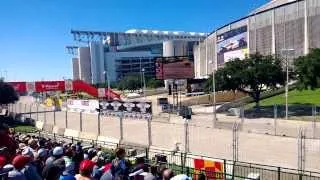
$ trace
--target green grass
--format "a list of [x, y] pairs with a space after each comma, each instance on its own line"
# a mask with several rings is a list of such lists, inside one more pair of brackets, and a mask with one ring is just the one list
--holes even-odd
[[37, 132], [37, 129], [35, 127], [27, 125], [20, 125], [13, 127], [14, 128], [16, 132], [25, 133], [33, 133]]
[[[320, 89], [317, 89], [313, 91], [311, 90], [301, 90], [303, 91], [295, 90], [289, 91], [288, 98], [288, 104], [305, 104], [320, 105]], [[260, 105], [263, 106], [270, 106], [276, 104], [280, 105], [284, 105], [285, 103], [285, 94], [279, 94], [281, 95], [274, 96], [260, 101]], [[251, 103], [246, 106], [248, 107], [252, 107], [256, 104], [255, 103]]]

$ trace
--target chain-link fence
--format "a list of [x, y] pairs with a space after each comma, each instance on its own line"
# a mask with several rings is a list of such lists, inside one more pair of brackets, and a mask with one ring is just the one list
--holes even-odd
[[[309, 123], [305, 126], [301, 126], [299, 122], [295, 121], [289, 126], [285, 120], [271, 120], [269, 125], [260, 122], [256, 120], [245, 118], [242, 120], [238, 118], [236, 122], [236, 129], [234, 121], [230, 121], [228, 125], [223, 125], [229, 128], [222, 128], [217, 125], [214, 129], [210, 124], [203, 124], [197, 121], [211, 122], [212, 119], [202, 119], [196, 115], [192, 121], [185, 121], [177, 116], [172, 115], [168, 122], [157, 118], [151, 119], [132, 117], [121, 114], [103, 116], [97, 113], [93, 114], [78, 112], [54, 111], [39, 105], [30, 105], [16, 104], [8, 106], [11, 112], [20, 112], [25, 116], [44, 123], [45, 126], [64, 128], [89, 133], [114, 139], [121, 143], [142, 145], [146, 147], [159, 147], [177, 152], [190, 152], [205, 155], [209, 157], [219, 157], [225, 159], [232, 159], [236, 161], [259, 163], [297, 168], [302, 161], [301, 171], [310, 170], [317, 171], [320, 167], [320, 140], [310, 138], [310, 128], [314, 127], [312, 122], [301, 122], [304, 123]], [[264, 125], [269, 128], [267, 133], [261, 133]], [[299, 130], [301, 127], [305, 130], [303, 136], [299, 136]], [[217, 124], [224, 123], [224, 119], [219, 116]], [[294, 134], [288, 136], [289, 127]], [[274, 128], [274, 122], [276, 122], [276, 131]], [[304, 139], [302, 144], [300, 139]]]

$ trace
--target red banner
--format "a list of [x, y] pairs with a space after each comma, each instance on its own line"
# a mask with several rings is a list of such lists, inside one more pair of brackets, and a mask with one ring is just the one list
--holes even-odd
[[64, 91], [65, 89], [65, 82], [63, 81], [38, 81], [40, 82], [35, 82], [35, 86], [36, 92], [55, 91]]
[[26, 82], [9, 82], [10, 85], [13, 86], [13, 87], [15, 90], [16, 91], [19, 93], [25, 93], [26, 91]]

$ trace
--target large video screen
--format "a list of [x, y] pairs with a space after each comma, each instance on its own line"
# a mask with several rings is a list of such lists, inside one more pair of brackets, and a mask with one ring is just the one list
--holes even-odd
[[194, 78], [194, 61], [193, 56], [177, 56], [173, 57], [160, 57], [156, 58], [156, 79], [162, 80], [169, 79], [189, 79]]
[[247, 26], [242, 26], [242, 27], [226, 32], [217, 36], [217, 57], [218, 65], [223, 65], [224, 63], [236, 58], [243, 59], [244, 59], [248, 52], [247, 33]]

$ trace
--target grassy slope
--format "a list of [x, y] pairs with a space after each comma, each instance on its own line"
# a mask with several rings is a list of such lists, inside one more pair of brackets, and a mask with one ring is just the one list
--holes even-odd
[[[297, 90], [293, 90], [289, 92], [288, 101], [289, 104], [311, 104], [320, 105], [320, 89], [317, 89], [313, 91], [311, 90], [303, 90], [301, 91]], [[279, 94], [281, 95], [274, 96], [260, 101], [260, 105], [263, 106], [268, 106], [276, 104], [280, 105], [284, 105], [285, 103], [285, 94]], [[253, 107], [254, 103], [252, 103], [248, 105]]]

